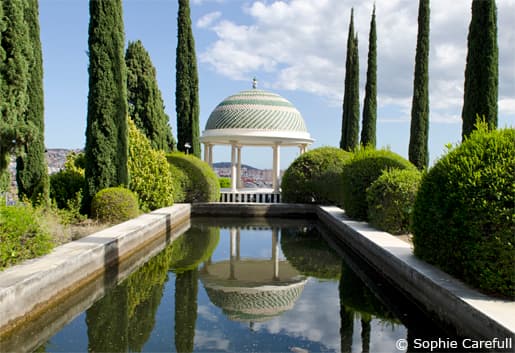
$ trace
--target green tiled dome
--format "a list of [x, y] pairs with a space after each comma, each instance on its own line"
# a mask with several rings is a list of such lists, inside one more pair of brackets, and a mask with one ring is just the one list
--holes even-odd
[[276, 94], [257, 89], [253, 89], [240, 92], [225, 99], [217, 106], [211, 114], [207, 122], [205, 130], [234, 129], [271, 130], [298, 132], [307, 132], [304, 120], [298, 110], [287, 100]]

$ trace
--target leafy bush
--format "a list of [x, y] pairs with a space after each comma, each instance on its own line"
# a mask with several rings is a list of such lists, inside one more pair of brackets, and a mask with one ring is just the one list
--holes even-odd
[[83, 189], [85, 181], [84, 174], [74, 171], [64, 169], [56, 173], [55, 173], [50, 176], [50, 196], [52, 200], [55, 200], [56, 204], [59, 209], [66, 209], [68, 206], [68, 201], [76, 198], [77, 193], [81, 193]]
[[159, 208], [173, 205], [174, 201], [174, 189], [175, 183], [170, 169], [163, 151], [158, 151], [153, 149], [149, 141], [142, 132], [140, 132], [132, 120], [129, 119], [129, 151], [128, 166], [130, 178], [129, 189], [136, 193], [139, 197], [141, 209], [145, 211], [153, 210]]
[[415, 198], [422, 176], [418, 170], [405, 170], [394, 169], [384, 171], [379, 178], [375, 180], [367, 190], [368, 216], [369, 222], [377, 228], [393, 234], [405, 234], [409, 232], [410, 220], [413, 208]]
[[6, 206], [0, 203], [0, 269], [13, 265], [22, 261], [49, 253], [53, 247], [52, 237], [41, 221], [41, 215], [30, 205], [18, 204], [14, 206]]
[[201, 202], [214, 202], [219, 201], [220, 195], [220, 187], [217, 175], [214, 172], [208, 164], [191, 154], [187, 155], [179, 152], [176, 152], [167, 154], [167, 159], [170, 164], [183, 172], [183, 175], [178, 177], [182, 189], [184, 193], [184, 199], [179, 201], [188, 203]]
[[119, 223], [135, 217], [139, 214], [138, 200], [136, 194], [129, 190], [121, 187], [114, 187], [100, 190], [94, 197], [92, 201], [91, 210], [92, 216], [103, 222], [112, 223]]
[[70, 205], [76, 203], [78, 196], [80, 201], [85, 182], [84, 171], [84, 153], [76, 153], [72, 151], [66, 157], [66, 161], [63, 169], [58, 172], [51, 175], [50, 178], [50, 198], [55, 201], [58, 208], [61, 209], [70, 209]]
[[341, 193], [342, 197], [340, 202], [343, 206], [347, 215], [352, 218], [359, 220], [367, 220], [367, 205], [366, 190], [385, 170], [394, 169], [410, 169], [414, 170], [415, 168], [411, 163], [394, 152], [387, 150], [377, 150], [370, 148], [361, 148], [355, 152], [353, 157], [346, 163], [342, 173], [343, 180]]
[[295, 203], [338, 204], [342, 198], [341, 192], [342, 188], [342, 179], [341, 175], [345, 162], [353, 155], [341, 149], [333, 147], [321, 147], [303, 154], [295, 160], [285, 172], [282, 181], [282, 198], [284, 202]]
[[10, 174], [8, 170], [7, 169], [5, 170], [0, 170], [0, 193], [6, 192], [9, 189], [10, 185]]
[[482, 290], [505, 295], [513, 298], [515, 293], [515, 267], [513, 262], [515, 255], [515, 129], [506, 129], [489, 132], [483, 127], [473, 133], [459, 146], [451, 150], [431, 168], [423, 178], [415, 201], [413, 219], [414, 248], [415, 255], [441, 268], [447, 272]]
[[186, 191], [183, 185], [188, 184], [188, 176], [186, 175], [184, 170], [178, 167], [167, 162], [171, 173], [173, 177], [173, 188], [174, 192], [173, 194], [174, 202], [178, 203], [185, 202], [186, 196]]
[[231, 178], [225, 177], [219, 177], [219, 182], [220, 188], [231, 188]]

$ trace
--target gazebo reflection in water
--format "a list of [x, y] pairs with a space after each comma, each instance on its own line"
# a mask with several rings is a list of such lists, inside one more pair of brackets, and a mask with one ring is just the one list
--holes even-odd
[[213, 262], [209, 259], [200, 270], [200, 277], [208, 296], [213, 304], [219, 307], [228, 318], [235, 321], [247, 322], [252, 330], [253, 323], [270, 320], [293, 308], [295, 301], [299, 298], [307, 279], [303, 276], [286, 260], [279, 260], [279, 228], [271, 227], [271, 240], [272, 254], [270, 259], [241, 258], [240, 253], [240, 228], [230, 228], [230, 243], [229, 259]]

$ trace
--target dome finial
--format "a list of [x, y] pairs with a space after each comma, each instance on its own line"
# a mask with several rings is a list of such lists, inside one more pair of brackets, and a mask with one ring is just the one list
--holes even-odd
[[257, 85], [258, 81], [256, 77], [254, 77], [252, 81], [252, 88], [255, 89], [257, 88]]

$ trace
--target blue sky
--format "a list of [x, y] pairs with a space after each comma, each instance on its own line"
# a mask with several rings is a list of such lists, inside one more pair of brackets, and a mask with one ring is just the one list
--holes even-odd
[[[191, 0], [192, 21], [198, 59], [200, 87], [200, 127], [202, 131], [211, 112], [225, 97], [251, 87], [251, 80], [255, 75], [259, 81], [259, 87], [280, 94], [292, 102], [302, 114], [315, 143], [312, 148], [325, 145], [338, 146], [340, 139], [346, 40], [351, 6], [355, 8], [355, 27], [359, 37], [361, 105], [363, 101], [368, 47], [368, 33], [373, 0], [291, 0], [287, 1], [225, 0]], [[50, 148], [82, 148], [85, 142], [88, 84], [87, 36], [89, 19], [89, 6], [87, 0], [40, 0], [40, 20], [44, 67], [46, 145]], [[387, 146], [407, 158], [409, 139], [410, 117], [417, 24], [418, 0], [378, 0], [376, 4], [378, 47], [378, 112], [377, 135], [379, 147]], [[429, 147], [431, 161], [441, 156], [447, 144], [461, 141], [461, 116], [467, 33], [470, 20], [470, 1], [431, 0], [430, 95], [430, 118]], [[156, 68], [158, 80], [174, 135], [176, 131], [175, 106], [175, 65], [177, 0], [123, 0], [126, 41], [142, 40]], [[515, 26], [515, 0], [498, 0], [499, 74], [499, 126], [515, 126]], [[262, 168], [272, 168], [272, 148], [243, 148], [243, 162]], [[298, 154], [297, 148], [284, 148], [281, 154], [281, 168], [286, 168]], [[214, 161], [227, 161], [231, 158], [229, 148], [215, 146]]]

